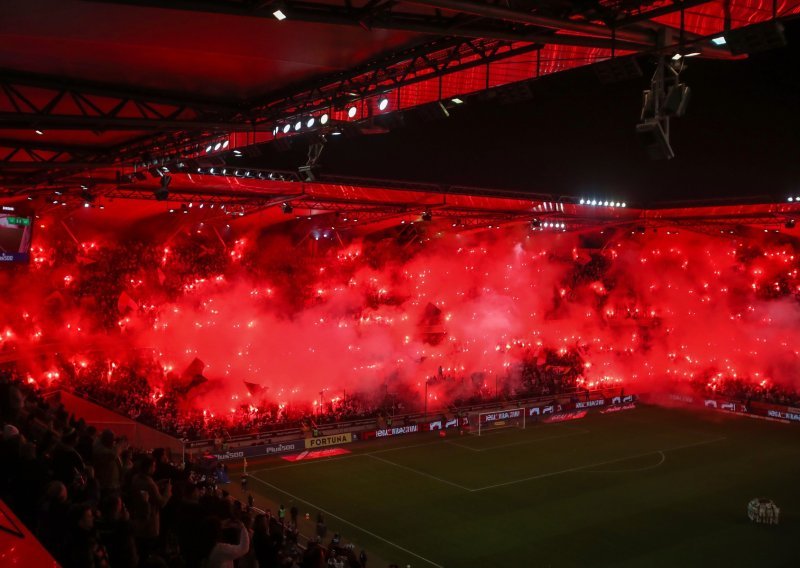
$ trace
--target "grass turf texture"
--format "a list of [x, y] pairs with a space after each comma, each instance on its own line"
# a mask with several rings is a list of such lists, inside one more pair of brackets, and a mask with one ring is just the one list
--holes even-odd
[[[251, 468], [250, 490], [275, 502], [295, 501], [302, 514], [325, 510], [329, 537], [336, 531], [381, 559], [412, 567], [623, 566], [800, 566], [800, 430], [796, 426], [709, 413], [647, 407], [616, 414], [592, 414], [583, 420], [497, 431], [482, 437], [422, 434], [350, 445], [353, 454], [342, 457], [289, 463], [276, 457]], [[781, 526], [756, 526], [746, 519], [746, 503], [757, 495], [772, 498], [781, 509]]]

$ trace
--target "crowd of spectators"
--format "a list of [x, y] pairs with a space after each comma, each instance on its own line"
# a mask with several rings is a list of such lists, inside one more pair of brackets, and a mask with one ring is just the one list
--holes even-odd
[[697, 379], [692, 382], [693, 388], [705, 396], [723, 398], [740, 401], [746, 404], [754, 401], [771, 404], [791, 406], [800, 406], [800, 393], [789, 387], [765, 381], [746, 380], [741, 378], [714, 378], [709, 380]]
[[222, 488], [213, 468], [191, 463], [172, 463], [166, 450], [133, 448], [110, 430], [99, 431], [59, 407], [50, 404], [11, 370], [0, 371], [0, 422], [3, 426], [0, 444], [0, 495], [55, 559], [66, 568], [141, 567], [209, 568], [334, 567], [341, 568], [363, 568], [366, 564], [366, 553], [357, 555], [352, 545], [343, 544], [338, 534], [327, 543], [324, 531], [301, 547], [295, 506], [290, 519], [254, 509], [251, 496], [245, 506]]

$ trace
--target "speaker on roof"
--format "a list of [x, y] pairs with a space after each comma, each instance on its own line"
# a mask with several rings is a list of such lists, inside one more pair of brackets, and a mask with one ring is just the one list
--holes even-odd
[[787, 44], [784, 32], [784, 25], [776, 19], [761, 23], [732, 30], [724, 34], [726, 44], [734, 55], [753, 53], [759, 52], [786, 46]]
[[659, 120], [646, 120], [636, 126], [636, 132], [648, 155], [651, 159], [658, 160], [663, 159], [668, 160], [674, 158], [674, 153]]
[[665, 101], [662, 107], [662, 112], [669, 116], [680, 117], [684, 115], [690, 98], [690, 88], [686, 85], [681, 83], [676, 85], [672, 85], [668, 90]]

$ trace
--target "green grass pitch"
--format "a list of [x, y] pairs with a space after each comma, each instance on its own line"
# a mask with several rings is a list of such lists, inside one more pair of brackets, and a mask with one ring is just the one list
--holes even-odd
[[[329, 537], [335, 531], [372, 553], [371, 568], [390, 562], [420, 568], [612, 566], [800, 566], [800, 429], [795, 425], [654, 407], [643, 407], [609, 415], [591, 414], [583, 420], [496, 431], [482, 437], [421, 434], [349, 445], [352, 455], [291, 463], [276, 457], [250, 467], [250, 488], [258, 499], [295, 504], [313, 520], [320, 509], [326, 516]], [[780, 526], [753, 526], [746, 517], [746, 502], [757, 496], [771, 497], [781, 509]], [[306, 522], [301, 529], [313, 535], [313, 523]]]

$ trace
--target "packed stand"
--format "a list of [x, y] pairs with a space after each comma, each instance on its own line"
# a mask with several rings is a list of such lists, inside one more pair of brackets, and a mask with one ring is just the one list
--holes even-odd
[[147, 452], [132, 447], [108, 429], [100, 432], [65, 412], [62, 406], [52, 406], [11, 370], [0, 371], [0, 422], [3, 426], [0, 454], [3, 463], [0, 496], [59, 563], [67, 568], [139, 567], [214, 568], [324, 567], [361, 568], [366, 565], [366, 553], [357, 555], [353, 547], [344, 545], [337, 534], [328, 542], [325, 538], [324, 521], [320, 515], [317, 538], [300, 547], [296, 506], [287, 520], [282, 506], [278, 518], [253, 508], [251, 496], [246, 506], [222, 489], [214, 469], [190, 463], [173, 465], [164, 449]]

